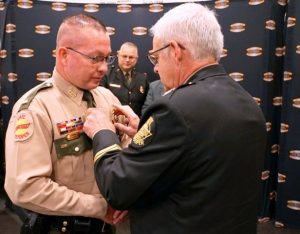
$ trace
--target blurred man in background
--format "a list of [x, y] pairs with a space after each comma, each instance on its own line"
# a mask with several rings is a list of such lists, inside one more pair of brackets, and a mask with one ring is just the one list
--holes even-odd
[[111, 66], [107, 74], [101, 82], [101, 85], [111, 90], [112, 92], [119, 100], [123, 105], [129, 105], [133, 109], [135, 113], [139, 116], [141, 115], [141, 111], [149, 88], [149, 83], [146, 74], [138, 72], [135, 67], [137, 63], [138, 59], [138, 48], [134, 43], [130, 42], [124, 42], [117, 53], [118, 62], [118, 66]]

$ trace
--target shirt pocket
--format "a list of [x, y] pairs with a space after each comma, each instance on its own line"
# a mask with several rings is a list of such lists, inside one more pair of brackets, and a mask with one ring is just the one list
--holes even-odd
[[78, 156], [82, 155], [86, 150], [90, 150], [92, 147], [92, 141], [83, 133], [78, 133], [78, 137], [74, 138], [75, 139], [70, 139], [67, 137], [65, 137], [54, 140], [55, 149], [57, 154], [57, 158], [58, 160], [65, 156], [69, 155]]
[[66, 136], [54, 140], [54, 144], [56, 152], [57, 159], [55, 165], [55, 180], [60, 184], [68, 186], [68, 187], [77, 191], [81, 191], [80, 186], [85, 188], [86, 184], [94, 180], [93, 169], [92, 145], [92, 141], [82, 132], [73, 139]]

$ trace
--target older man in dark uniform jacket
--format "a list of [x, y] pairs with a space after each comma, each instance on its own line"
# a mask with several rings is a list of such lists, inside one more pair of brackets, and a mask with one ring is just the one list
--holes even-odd
[[141, 111], [149, 88], [149, 84], [146, 73], [137, 72], [135, 68], [138, 58], [138, 50], [136, 45], [130, 42], [125, 42], [121, 47], [118, 53], [118, 66], [112, 66], [109, 70], [107, 74], [101, 82], [101, 85], [111, 90], [123, 105], [129, 105], [133, 109], [135, 113], [139, 116], [141, 115]]
[[[136, 116], [126, 107], [118, 107], [127, 116], [128, 126], [118, 123], [112, 124], [107, 111], [96, 109], [91, 110], [84, 125], [84, 130], [93, 140], [94, 159], [96, 179], [103, 195], [111, 206], [118, 209], [128, 209], [132, 234], [256, 234], [257, 216], [260, 188], [260, 179], [266, 145], [266, 130], [264, 117], [259, 107], [251, 96], [236, 82], [228, 76], [222, 66], [218, 64], [223, 46], [223, 35], [213, 11], [196, 3], [187, 3], [176, 7], [167, 13], [152, 27], [153, 39], [153, 49], [149, 56], [150, 60], [154, 64], [165, 87], [171, 91], [151, 104], [142, 117], [136, 135], [132, 134], [138, 122]], [[127, 149], [122, 150], [114, 127], [133, 136], [132, 142]]]

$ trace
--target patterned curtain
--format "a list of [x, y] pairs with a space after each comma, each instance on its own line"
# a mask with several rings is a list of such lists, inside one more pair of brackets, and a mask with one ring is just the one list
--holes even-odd
[[[300, 0], [217, 0], [202, 2], [215, 10], [222, 27], [225, 38], [225, 44], [221, 61], [231, 77], [242, 85], [253, 97], [264, 112], [268, 134], [268, 143], [266, 147], [265, 161], [261, 176], [262, 183], [261, 204], [258, 216], [260, 222], [275, 220], [276, 227], [285, 227], [300, 228], [300, 188], [299, 184], [300, 174], [300, 125], [296, 123], [300, 113], [300, 84], [298, 84], [300, 57], [300, 27], [297, 27], [296, 16], [300, 14]], [[81, 12], [92, 15], [102, 20], [108, 27], [111, 36], [113, 52], [116, 52], [124, 41], [131, 41], [137, 44], [139, 48], [139, 61], [136, 68], [142, 72], [147, 72], [151, 82], [159, 78], [153, 71], [153, 67], [146, 57], [148, 51], [152, 46], [152, 39], [148, 34], [148, 30], [162, 14], [180, 3], [163, 3], [130, 5], [126, 4], [88, 4], [34, 1], [0, 1], [0, 15], [7, 11], [6, 17], [2, 19], [4, 34], [0, 55], [1, 62], [2, 112], [3, 123], [2, 128], [6, 127], [10, 116], [12, 107], [18, 98], [28, 90], [51, 76], [54, 64], [55, 39], [58, 25], [65, 16]]]
[[284, 33], [285, 41], [285, 48], [284, 73], [282, 85], [282, 107], [279, 138], [280, 142], [279, 153], [278, 158], [277, 193], [275, 225], [279, 227], [283, 227], [300, 228], [300, 188], [299, 184], [300, 178], [300, 98], [300, 71], [299, 67], [300, 63], [300, 29], [299, 25], [300, 5], [300, 0], [290, 0], [287, 9], [286, 21]]
[[[4, 130], [2, 126], [3, 126], [3, 121], [1, 109], [2, 109], [2, 104], [0, 101], [0, 185], [1, 187], [4, 183], [4, 164], [3, 166], [4, 160]], [[4, 39], [5, 25], [6, 12], [7, 12], [5, 7], [2, 11], [1, 9], [0, 11], [0, 48], [2, 48]], [[2, 80], [2, 76], [1, 71], [3, 70], [1, 61], [0, 63], [0, 81]], [[2, 91], [1, 82], [0, 85], [0, 97], [2, 97]], [[3, 5], [0, 4], [0, 9], [3, 8], [4, 3], [2, 3]]]
[[261, 206], [258, 216], [260, 222], [265, 222], [274, 217], [277, 176], [277, 168], [279, 137], [278, 135], [280, 122], [281, 104], [281, 83], [283, 71], [283, 38], [284, 18], [286, 2], [272, 1], [232, 1], [229, 7], [216, 11], [218, 12], [225, 36], [225, 41], [224, 56], [220, 62], [223, 63], [231, 77], [242, 85], [253, 97], [264, 112], [266, 120], [266, 126], [268, 133], [268, 143], [266, 147], [265, 163], [261, 177], [262, 183]]

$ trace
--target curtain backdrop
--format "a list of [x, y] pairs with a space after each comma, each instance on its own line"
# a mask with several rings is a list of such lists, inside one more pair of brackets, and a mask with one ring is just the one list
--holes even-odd
[[[0, 185], [1, 187], [4, 181], [4, 137], [3, 120], [1, 110], [2, 102], [0, 102]], [[2, 7], [0, 2], [0, 49], [3, 48], [3, 44], [5, 29], [5, 25], [6, 11], [7, 13], [6, 8], [3, 8], [4, 3], [2, 3]], [[2, 63], [0, 60], [0, 97], [2, 97], [2, 93], [1, 80], [3, 79], [2, 74]], [[1, 54], [1, 50], [0, 52]], [[1, 57], [0, 59], [1, 61]]]
[[286, 226], [296, 228], [300, 228], [300, 188], [299, 184], [300, 178], [300, 68], [300, 23], [299, 25], [300, 15], [300, 1], [298, 0], [289, 1], [286, 13], [287, 13], [284, 33], [285, 39], [285, 56], [283, 69], [282, 90], [282, 107], [280, 125], [280, 131], [277, 136], [280, 140], [279, 155], [277, 155], [278, 162], [277, 187], [276, 218], [276, 227]]
[[[242, 0], [222, 1], [218, 0], [202, 2], [216, 11], [219, 20], [225, 37], [225, 42], [221, 62], [225, 67], [230, 76], [250, 93], [261, 108], [266, 118], [266, 128], [268, 132], [268, 143], [266, 147], [265, 162], [261, 175], [262, 188], [260, 209], [258, 215], [259, 222], [274, 221], [275, 225], [280, 228], [288, 227], [300, 229], [300, 120], [300, 95], [300, 68], [300, 27], [295, 17], [300, 14], [300, 0]], [[137, 44], [139, 48], [139, 60], [137, 66], [139, 71], [148, 73], [150, 82], [159, 78], [153, 71], [153, 67], [146, 57], [147, 53], [152, 46], [152, 39], [148, 33], [149, 28], [167, 11], [180, 3], [129, 4], [96, 4], [64, 3], [44, 1], [1, 1], [0, 6], [0, 12], [3, 37], [0, 54], [1, 64], [1, 97], [2, 127], [5, 131], [13, 105], [19, 97], [31, 88], [45, 80], [51, 76], [55, 60], [54, 56], [56, 32], [61, 21], [65, 16], [81, 12], [92, 15], [102, 20], [106, 24], [111, 35], [113, 53], [116, 52], [124, 41], [131, 41]]]
[[[149, 0], [121, 0], [123, 1], [117, 0], [64, 0], [64, 3], [76, 3], [95, 4], [149, 4], [158, 3], [162, 4], [167, 3], [176, 3], [191, 2], [190, 0], [161, 0], [157, 1]], [[210, 1], [214, 1], [212, 0], [195, 0], [193, 2], [199, 2]], [[56, 2], [58, 1], [52, 0], [38, 0], [41, 1]]]

